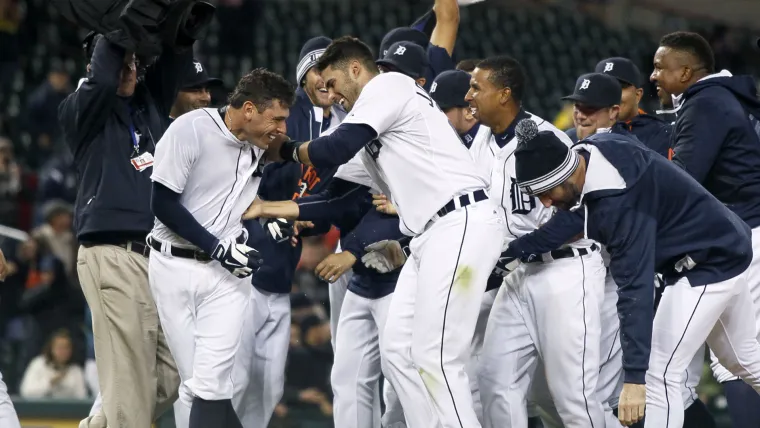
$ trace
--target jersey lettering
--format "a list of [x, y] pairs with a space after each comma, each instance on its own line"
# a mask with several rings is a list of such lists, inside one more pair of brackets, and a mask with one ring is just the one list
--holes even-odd
[[373, 140], [365, 146], [365, 148], [374, 161], [377, 162], [380, 150], [382, 147], [382, 145], [379, 140]]
[[535, 198], [531, 196], [522, 193], [520, 190], [515, 178], [511, 178], [510, 196], [512, 207], [512, 213], [517, 214], [524, 215], [536, 208]]

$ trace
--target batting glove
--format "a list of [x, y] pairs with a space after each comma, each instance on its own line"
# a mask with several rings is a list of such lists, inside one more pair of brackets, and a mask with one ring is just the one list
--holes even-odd
[[287, 241], [294, 236], [294, 224], [290, 222], [283, 218], [278, 218], [276, 219], [271, 219], [267, 220], [266, 225], [268, 231], [271, 237], [275, 242], [279, 243]]
[[212, 258], [219, 261], [221, 265], [235, 276], [239, 278], [244, 278], [249, 276], [260, 267], [263, 261], [258, 251], [244, 244], [240, 244], [231, 238], [218, 243], [213, 253]]
[[403, 265], [410, 254], [408, 246], [403, 246], [399, 241], [393, 240], [382, 240], [369, 245], [365, 249], [366, 254], [362, 257], [362, 261], [365, 266], [369, 268], [374, 269], [380, 273], [387, 273], [397, 269]]
[[502, 253], [495, 266], [493, 270], [493, 274], [505, 277], [519, 266], [520, 260], [514, 257], [505, 256], [506, 251], [505, 253]]

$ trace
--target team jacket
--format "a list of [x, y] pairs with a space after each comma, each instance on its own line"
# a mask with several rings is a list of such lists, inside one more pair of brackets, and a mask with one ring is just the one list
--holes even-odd
[[169, 113], [178, 92], [180, 81], [175, 77], [188, 67], [192, 60], [191, 53], [177, 54], [167, 51], [148, 70], [142, 82], [138, 82], [134, 95], [126, 99], [117, 95], [125, 51], [103, 38], [97, 43], [91, 61], [91, 71], [76, 91], [68, 96], [59, 107], [59, 118], [66, 142], [72, 152], [79, 179], [75, 210], [75, 228], [79, 241], [111, 241], [133, 236], [135, 240], [145, 236], [152, 230], [154, 218], [150, 208], [152, 166], [140, 172], [130, 162], [134, 155], [133, 135], [139, 146], [139, 153], [154, 153], [156, 144], [167, 128]]
[[709, 76], [692, 85], [682, 96], [673, 134], [673, 161], [691, 175], [718, 199], [738, 215], [752, 228], [760, 226], [760, 122], [760, 107], [753, 79], [748, 76], [731, 76], [726, 71], [717, 75]]
[[666, 159], [632, 141], [630, 136], [612, 133], [599, 133], [588, 138], [572, 148], [587, 157], [586, 179], [580, 202], [585, 215], [585, 235], [603, 244], [610, 255], [610, 272], [618, 288], [618, 312], [620, 320], [625, 381], [629, 383], [643, 383], [649, 360], [654, 306], [653, 278], [656, 271], [662, 274], [667, 286], [686, 276], [692, 286], [709, 285], [733, 278], [746, 270], [752, 258], [751, 232], [746, 224], [691, 177]]
[[[255, 221], [246, 224], [249, 234], [249, 244], [261, 252], [264, 262], [262, 266], [252, 277], [253, 285], [264, 291], [289, 294], [295, 269], [300, 259], [302, 248], [300, 241], [295, 248], [287, 241], [278, 244], [272, 241], [259, 222]], [[277, 162], [269, 165], [265, 168], [259, 195], [262, 199], [271, 201], [296, 199], [323, 191], [338, 168], [316, 168], [289, 162]], [[322, 133], [323, 121], [323, 108], [314, 106], [303, 89], [299, 88], [296, 92], [296, 99], [286, 123], [288, 136], [295, 141], [309, 141], [317, 137]], [[345, 116], [345, 112], [337, 106], [331, 109], [330, 128], [334, 129]], [[313, 235], [328, 232], [330, 223], [322, 223], [314, 230], [305, 230], [303, 236]]]

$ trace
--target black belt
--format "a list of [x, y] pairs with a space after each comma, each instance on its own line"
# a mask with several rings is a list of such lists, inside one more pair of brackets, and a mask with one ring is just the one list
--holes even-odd
[[[170, 254], [174, 257], [190, 259], [205, 262], [211, 261], [212, 257], [203, 251], [198, 249], [179, 248], [171, 245], [170, 250]], [[161, 252], [162, 243], [152, 238], [148, 238], [149, 244], [155, 251]], [[242, 234], [235, 240], [239, 243], [244, 243], [246, 239], [245, 235]]]
[[[207, 262], [213, 259], [206, 253], [200, 250], [196, 249], [179, 248], [171, 245], [169, 254], [170, 253], [173, 257], [189, 259], [193, 259], [199, 261]], [[156, 251], [161, 252], [162, 243], [150, 237], [148, 240], [150, 246]]]
[[567, 258], [580, 257], [590, 254], [595, 251], [599, 251], [599, 246], [594, 243], [588, 248], [565, 248], [554, 250], [545, 254], [549, 254], [548, 260], [544, 260], [543, 256], [535, 257], [527, 262], [530, 263], [542, 262], [561, 259]]
[[[456, 197], [450, 201], [441, 209], [437, 213], [438, 217], [443, 217], [447, 214], [459, 208], [468, 206], [468, 205], [488, 199], [488, 197], [484, 190], [477, 190], [477, 191]], [[457, 199], [459, 203], [457, 205]]]
[[136, 241], [132, 241], [116, 242], [108, 244], [104, 243], [92, 242], [88, 242], [84, 241], [86, 242], [82, 242], [82, 246], [89, 248], [96, 246], [103, 245], [114, 245], [124, 249], [128, 251], [136, 253], [141, 255], [148, 258], [150, 251], [150, 247], [144, 242]]

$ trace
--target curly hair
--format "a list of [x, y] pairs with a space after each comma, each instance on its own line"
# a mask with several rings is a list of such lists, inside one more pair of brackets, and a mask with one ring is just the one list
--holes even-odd
[[251, 102], [260, 113], [270, 107], [275, 100], [279, 101], [283, 107], [289, 107], [294, 103], [295, 95], [295, 90], [293, 85], [280, 75], [263, 68], [257, 68], [242, 77], [237, 84], [235, 88], [228, 98], [229, 105], [234, 108], [240, 108], [247, 101]]

